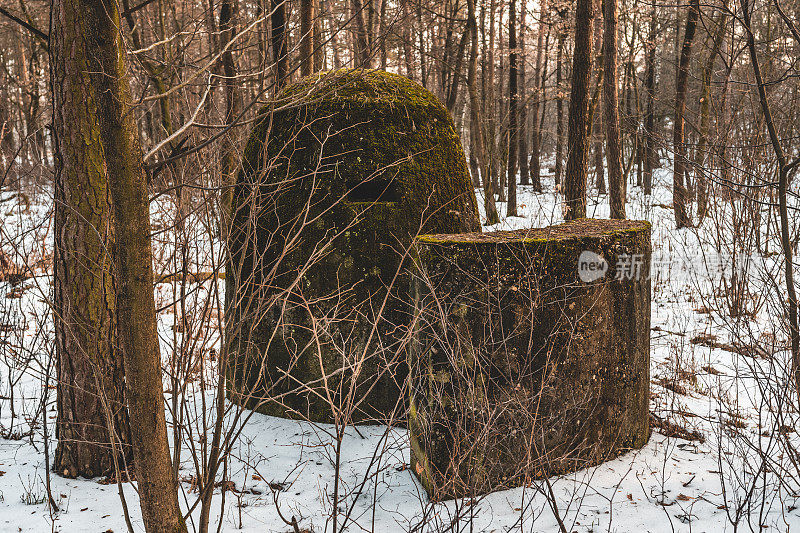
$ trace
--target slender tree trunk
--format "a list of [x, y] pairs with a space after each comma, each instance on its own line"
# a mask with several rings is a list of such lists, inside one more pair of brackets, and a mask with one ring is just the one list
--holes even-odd
[[[241, 107], [237, 93], [236, 68], [233, 52], [230, 47], [226, 48], [233, 38], [236, 32], [237, 0], [222, 0], [220, 8], [219, 22], [220, 34], [220, 47], [225, 50], [222, 55], [221, 59], [225, 81], [224, 85], [225, 93], [225, 124], [232, 124], [238, 114]], [[223, 139], [222, 167], [223, 207], [226, 219], [222, 221], [223, 234], [227, 234], [226, 230], [230, 213], [232, 194], [238, 162], [237, 151], [231, 134]]]
[[[131, 439], [124, 390], [125, 378], [122, 353], [118, 350], [117, 307], [113, 269], [115, 242], [115, 227], [109, 195], [108, 175], [103, 162], [103, 146], [98, 120], [101, 104], [91, 89], [92, 35], [81, 34], [81, 26], [85, 16], [82, 3], [68, 0], [56, 0], [52, 5], [54, 23], [50, 34], [51, 74], [56, 165], [55, 183], [54, 256], [55, 349], [57, 361], [57, 445], [53, 466], [54, 471], [66, 477], [82, 476], [88, 478], [112, 474], [114, 470], [111, 430], [115, 432], [113, 441], [122, 444], [121, 464], [132, 460]], [[103, 403], [108, 406], [113, 427], [109, 429]]]
[[595, 177], [595, 186], [599, 195], [603, 195], [607, 194], [605, 175], [605, 163], [603, 145], [603, 139], [602, 122], [599, 116], [592, 120], [592, 127], [591, 135], [594, 145], [593, 149]]
[[505, 197], [503, 191], [498, 189], [499, 184], [498, 175], [497, 111], [497, 104], [495, 100], [496, 67], [494, 55], [496, 32], [495, 33], [496, 10], [496, 0], [489, 0], [490, 7], [489, 14], [489, 44], [486, 56], [486, 60], [488, 64], [486, 79], [486, 98], [488, 114], [487, 127], [486, 144], [490, 169], [490, 176], [493, 183], [493, 189], [498, 192], [501, 198]]
[[507, 170], [508, 198], [507, 216], [517, 216], [517, 194], [516, 171], [518, 140], [517, 118], [518, 82], [518, 54], [516, 32], [516, 0], [509, 0], [509, 34], [508, 38], [509, 50], [509, 91], [508, 95], [509, 103], [508, 111], [509, 139]]
[[795, 383], [796, 392], [800, 395], [800, 327], [798, 323], [798, 303], [794, 278], [794, 266], [787, 198], [790, 169], [798, 162], [790, 163], [787, 159], [774, 122], [758, 58], [752, 26], [750, 0], [741, 0], [743, 24], [747, 33], [747, 46], [757, 87], [759, 99], [770, 140], [778, 165], [778, 206], [781, 236], [781, 245], [784, 261], [784, 272], [787, 291], [790, 345], [792, 358], [792, 372]]
[[540, 111], [542, 71], [542, 57], [544, 53], [543, 39], [544, 33], [544, 17], [548, 7], [547, 0], [543, 0], [541, 8], [537, 32], [537, 52], [534, 73], [535, 96], [532, 107], [533, 125], [531, 137], [530, 172], [535, 191], [542, 191], [541, 180], [541, 139], [539, 117]]
[[274, 65], [275, 89], [275, 94], [284, 86], [287, 80], [288, 70], [288, 66], [287, 49], [285, 36], [286, 28], [286, 12], [285, 0], [271, 0], [271, 41]]
[[351, 15], [354, 19], [355, 25], [355, 35], [354, 35], [357, 66], [365, 68], [372, 68], [370, 46], [367, 29], [367, 24], [364, 18], [364, 6], [361, 0], [351, 0], [351, 6], [352, 10]]
[[[526, 61], [525, 44], [527, 32], [526, 21], [527, 6], [523, 3], [520, 10], [519, 62], [519, 88], [521, 95], [518, 113], [519, 117], [518, 126], [519, 130], [518, 137], [519, 141], [518, 152], [518, 163], [520, 175], [520, 183], [523, 185], [528, 185], [530, 181], [529, 171], [528, 154], [527, 124], [528, 120], [527, 112], [526, 83]], [[538, 189], [534, 186], [535, 190], [542, 191], [540, 182]], [[538, 117], [534, 116], [533, 122], [537, 122]]]
[[645, 136], [644, 143], [645, 148], [644, 163], [644, 193], [649, 196], [652, 192], [653, 171], [657, 161], [655, 143], [655, 47], [657, 14], [655, 4], [653, 4], [650, 19], [646, 53], [646, 63], [645, 88], [647, 101], [644, 125]]
[[[541, 81], [539, 87], [540, 103], [538, 139], [541, 151], [542, 142], [545, 130], [545, 121], [547, 114], [547, 92], [548, 62], [549, 56], [546, 52], [543, 59]], [[549, 47], [550, 35], [549, 25], [545, 37], [544, 50], [547, 51]]]
[[401, 28], [403, 53], [405, 64], [405, 73], [408, 78], [416, 80], [416, 70], [414, 66], [413, 43], [413, 21], [410, 14], [409, 5], [410, 0], [402, 0], [401, 2], [403, 13], [403, 19], [401, 23]]
[[379, 22], [378, 26], [377, 39], [379, 44], [380, 58], [380, 68], [386, 71], [388, 64], [387, 37], [386, 16], [386, 12], [387, 0], [381, 0], [378, 19]]
[[468, 32], [465, 31], [460, 40], [456, 54], [455, 62], [453, 70], [450, 74], [451, 80], [447, 92], [447, 97], [445, 101], [446, 106], [452, 115], [455, 111], [456, 105], [458, 101], [459, 89], [464, 56], [466, 52], [466, 48], [468, 41]]
[[[695, 170], [695, 182], [698, 204], [697, 211], [698, 223], [705, 217], [708, 204], [708, 185], [704, 174], [705, 172], [704, 165], [710, 127], [711, 89], [711, 84], [715, 59], [720, 52], [727, 22], [727, 11], [722, 11], [719, 16], [711, 50], [703, 70], [700, 107], [700, 136], [695, 155], [693, 166]], [[727, 1], [725, 1], [723, 7], [727, 10]]]
[[315, 0], [300, 0], [300, 59], [301, 75], [305, 77], [311, 74], [314, 69], [314, 33], [313, 29], [314, 21], [314, 4]]
[[[139, 58], [143, 67], [155, 89], [160, 94], [167, 92], [167, 82], [165, 81], [163, 73], [164, 67], [157, 64], [159, 63], [143, 58]], [[169, 97], [161, 97], [159, 101], [160, 120], [165, 136], [172, 135], [174, 131]], [[122, 0], [122, 6], [126, 13], [125, 17], [130, 33], [133, 44], [136, 49], [144, 48], [140, 37], [139, 28], [136, 23], [128, 0]], [[212, 33], [215, 29], [213, 26], [213, 11], [210, 12]]]
[[[507, 100], [507, 88], [505, 75], [507, 66], [505, 60], [509, 54], [501, 55], [498, 62], [497, 76], [494, 81], [497, 85], [497, 97], [498, 103], [496, 110], [498, 116], [497, 155], [499, 185], [498, 189], [498, 201], [507, 202], [507, 173], [509, 132], [507, 118], [508, 105]], [[502, 24], [498, 23], [497, 35], [499, 40], [498, 48], [502, 50], [508, 50], [507, 42], [503, 42], [504, 38]], [[501, 2], [497, 20], [503, 21], [505, 4]]]
[[325, 9], [325, 0], [315, 0], [315, 6], [312, 24], [312, 29], [313, 33], [312, 37], [313, 53], [314, 61], [313, 70], [316, 72], [326, 69], [326, 65], [325, 48], [323, 47], [322, 28], [323, 19], [322, 15]]
[[556, 145], [554, 179], [556, 185], [560, 185], [562, 180], [563, 170], [564, 133], [563, 106], [563, 90], [562, 86], [563, 80], [563, 54], [566, 36], [563, 31], [559, 29], [557, 49], [556, 80]]
[[483, 136], [480, 112], [480, 103], [477, 86], [478, 30], [475, 11], [475, 0], [468, 0], [468, 12], [467, 29], [470, 34], [470, 50], [468, 70], [468, 90], [470, 98], [470, 117], [471, 123], [470, 127], [473, 132], [472, 152], [477, 161], [483, 179], [484, 193], [484, 203], [487, 225], [492, 225], [499, 222], [499, 218], [495, 203], [494, 190], [489, 169], [483, 148]]
[[600, 195], [607, 194], [605, 178], [605, 166], [603, 140], [604, 136], [602, 126], [602, 113], [597, 114], [602, 100], [604, 80], [603, 45], [603, 12], [599, 11], [595, 14], [594, 39], [595, 53], [594, 57], [595, 81], [590, 102], [587, 123], [587, 133], [589, 137], [589, 141], [593, 146], [595, 177], [595, 187]]
[[617, 78], [617, 33], [618, 13], [617, 0], [603, 0], [604, 18], [603, 50], [604, 80], [603, 86], [604, 114], [604, 121], [606, 137], [606, 158], [608, 166], [610, 197], [610, 217], [616, 219], [625, 219], [625, 183], [623, 175], [620, 135], [620, 126]]
[[587, 127], [587, 119], [589, 108], [589, 92], [592, 64], [592, 42], [594, 11], [593, 0], [576, 0], [575, 47], [573, 57], [573, 69], [568, 128], [568, 156], [565, 179], [565, 195], [564, 216], [567, 221], [586, 217], [586, 195], [589, 134]]
[[[115, 263], [117, 316], [120, 325], [119, 343], [124, 355], [125, 383], [138, 488], [144, 524], [146, 531], [172, 533], [186, 531], [177, 498], [177, 482], [171, 465], [165, 420], [154, 296], [147, 184], [131, 102], [117, 3], [109, 1], [55, 0], [53, 6], [54, 63], [64, 63], [66, 71], [82, 77], [96, 115], [92, 141], [99, 145], [103, 155], [92, 163], [107, 172], [116, 232]], [[60, 138], [68, 137], [82, 131], [79, 125], [60, 122]], [[82, 152], [81, 148], [64, 144], [61, 153], [64, 158], [77, 156], [67, 150]], [[72, 98], [71, 105], [82, 106], [85, 102]]]
[[689, 67], [700, 6], [698, 0], [690, 0], [683, 42], [681, 49], [677, 72], [676, 83], [675, 113], [673, 131], [674, 158], [673, 175], [673, 205], [676, 224], [678, 228], [688, 227], [692, 223], [687, 211], [688, 195], [684, 180], [686, 172], [685, 121], [686, 95], [688, 82]]
[[419, 53], [420, 61], [420, 82], [426, 89], [428, 83], [427, 60], [425, 44], [425, 34], [422, 7], [422, 2], [417, 2], [416, 7], [418, 30]]

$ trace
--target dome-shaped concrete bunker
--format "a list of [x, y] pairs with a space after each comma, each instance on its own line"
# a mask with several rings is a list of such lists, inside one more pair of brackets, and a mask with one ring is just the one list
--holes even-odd
[[353, 420], [362, 421], [392, 413], [407, 374], [405, 358], [410, 280], [400, 267], [415, 235], [423, 233], [455, 233], [480, 231], [476, 202], [461, 144], [447, 109], [430, 92], [407, 78], [377, 70], [342, 70], [312, 75], [284, 89], [262, 112], [249, 139], [233, 196], [229, 263], [226, 276], [226, 325], [230, 341], [229, 392], [234, 400], [269, 414], [332, 421], [331, 402], [353, 406]]

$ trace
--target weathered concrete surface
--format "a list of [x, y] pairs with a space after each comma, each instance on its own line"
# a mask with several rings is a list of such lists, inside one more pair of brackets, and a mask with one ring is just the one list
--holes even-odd
[[[434, 235], [419, 237], [415, 242], [417, 271], [414, 282], [416, 310], [415, 341], [410, 352], [410, 405], [409, 424], [412, 446], [412, 467], [434, 500], [468, 496], [524, 483], [528, 479], [576, 470], [598, 463], [645, 444], [649, 438], [650, 228], [647, 222], [584, 219], [547, 228], [471, 235]], [[582, 252], [583, 260], [583, 282], [578, 270]], [[605, 273], [598, 255], [606, 261]]]
[[231, 260], [226, 271], [226, 325], [230, 341], [229, 396], [234, 400], [268, 414], [332, 423], [334, 415], [360, 422], [387, 417], [400, 400], [399, 416], [406, 416], [401, 390], [407, 375], [406, 346], [410, 280], [400, 270], [402, 259], [414, 236], [422, 232], [480, 231], [475, 199], [463, 150], [447, 110], [431, 93], [405, 77], [372, 70], [345, 70], [314, 75], [286, 88], [262, 113], [250, 137], [232, 199]]

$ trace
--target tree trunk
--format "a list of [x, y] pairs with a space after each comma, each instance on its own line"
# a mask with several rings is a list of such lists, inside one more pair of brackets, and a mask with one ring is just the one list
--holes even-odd
[[573, 76], [569, 110], [568, 133], [568, 157], [565, 180], [565, 195], [564, 216], [567, 221], [586, 217], [586, 195], [589, 136], [587, 129], [587, 118], [589, 107], [589, 90], [592, 66], [593, 0], [576, 0], [575, 46], [573, 57]]
[[300, 21], [301, 25], [300, 30], [300, 59], [301, 75], [305, 77], [311, 74], [314, 69], [314, 33], [313, 29], [314, 19], [314, 0], [301, 0], [300, 5]]
[[517, 216], [517, 199], [516, 170], [518, 139], [517, 117], [518, 81], [517, 59], [518, 55], [516, 33], [516, 0], [509, 0], [509, 34], [508, 38], [509, 50], [509, 68], [508, 79], [509, 97], [508, 117], [509, 131], [507, 171], [508, 200], [507, 209], [507, 216]]
[[452, 115], [454, 114], [459, 93], [459, 89], [463, 60], [466, 50], [468, 35], [469, 32], [465, 32], [460, 40], [456, 55], [455, 64], [450, 75], [451, 80], [447, 91], [446, 106]]
[[358, 67], [371, 68], [371, 56], [366, 25], [364, 18], [364, 6], [361, 0], [352, 0], [351, 6], [352, 12], [351, 16], [353, 17], [355, 23], [354, 38], [354, 43], [355, 55]]
[[[528, 158], [527, 121], [528, 121], [527, 113], [526, 82], [525, 75], [526, 69], [525, 38], [527, 34], [526, 21], [527, 6], [523, 3], [520, 12], [519, 65], [519, 89], [522, 96], [520, 99], [518, 113], [519, 118], [518, 125], [519, 130], [518, 137], [519, 141], [518, 152], [518, 163], [520, 175], [520, 183], [523, 185], [528, 185], [530, 181]], [[534, 182], [534, 187], [537, 192], [541, 191], [541, 183], [537, 188]], [[537, 122], [537, 117], [534, 115], [534, 122]]]
[[494, 189], [483, 147], [483, 135], [480, 111], [480, 104], [477, 87], [478, 30], [475, 11], [475, 0], [468, 0], [468, 12], [467, 29], [470, 33], [471, 43], [468, 70], [468, 88], [470, 99], [470, 127], [473, 141], [471, 153], [477, 161], [483, 181], [484, 191], [484, 205], [487, 225], [492, 225], [500, 222], [495, 203]]
[[416, 80], [416, 70], [414, 66], [413, 39], [412, 35], [413, 31], [413, 21], [410, 14], [409, 5], [409, 0], [401, 0], [402, 10], [402, 15], [401, 28], [403, 53], [405, 66], [405, 75], [412, 80]]
[[595, 184], [599, 196], [607, 194], [605, 175], [602, 123], [601, 120], [593, 120], [591, 136], [594, 143], [593, 152], [594, 158]]
[[54, 471], [66, 477], [82, 476], [88, 478], [113, 474], [114, 468], [112, 443], [106, 415], [113, 421], [113, 442], [123, 445], [121, 463], [131, 460], [130, 435], [124, 390], [125, 381], [122, 354], [117, 347], [117, 307], [113, 270], [114, 236], [115, 228], [109, 196], [108, 175], [103, 164], [103, 149], [98, 122], [100, 105], [90, 86], [91, 35], [85, 36], [80, 33], [83, 16], [82, 6], [74, 2], [62, 1], [53, 3], [53, 13], [61, 23], [54, 24], [50, 41], [56, 169], [55, 179], [54, 260], [55, 345], [58, 378], [57, 399], [57, 436], [59, 440], [53, 465]]
[[323, 47], [322, 28], [322, 15], [325, 9], [325, 0], [313, 0], [317, 3], [314, 11], [314, 15], [312, 25], [313, 34], [312, 39], [314, 63], [313, 68], [315, 72], [327, 69], [326, 65], [325, 48]]
[[[235, 175], [238, 164], [237, 150], [231, 134], [223, 139], [222, 168], [222, 207], [226, 220], [222, 221], [223, 234], [227, 227], [233, 187], [235, 183]], [[225, 79], [224, 85], [225, 93], [225, 124], [232, 124], [238, 114], [241, 107], [237, 94], [236, 67], [232, 51], [229, 46], [221, 56], [221, 60]], [[219, 21], [220, 35], [220, 49], [226, 49], [236, 33], [236, 23], [237, 9], [236, 0], [223, 0], [220, 7]]]
[[784, 262], [784, 275], [786, 285], [790, 344], [792, 360], [792, 376], [794, 380], [796, 394], [800, 391], [800, 327], [798, 323], [798, 302], [794, 277], [794, 266], [792, 244], [790, 238], [790, 226], [787, 197], [789, 181], [789, 171], [797, 162], [789, 162], [785, 154], [772, 114], [764, 81], [761, 73], [751, 21], [751, 8], [749, 0], [741, 0], [743, 24], [747, 34], [747, 46], [757, 87], [760, 104], [773, 151], [778, 163], [778, 216], [780, 221], [781, 245]]
[[423, 87], [427, 88], [428, 77], [427, 70], [427, 59], [425, 45], [424, 28], [422, 7], [422, 3], [418, 2], [416, 7], [418, 30], [419, 51], [420, 63], [420, 82]]
[[651, 13], [646, 53], [646, 63], [645, 86], [647, 99], [644, 126], [645, 133], [644, 178], [644, 194], [648, 195], [652, 194], [652, 185], [653, 171], [657, 161], [655, 142], [655, 63], [656, 15], [656, 8], [654, 3]]
[[556, 80], [556, 119], [557, 123], [556, 128], [556, 145], [554, 179], [556, 185], [560, 185], [562, 180], [563, 168], [564, 132], [563, 109], [563, 90], [562, 86], [563, 80], [563, 52], [565, 44], [565, 33], [561, 30], [559, 30], [557, 49]]
[[[108, 1], [55, 0], [53, 4], [54, 60], [55, 70], [74, 75], [72, 80], [84, 88], [85, 95], [73, 94], [65, 99], [59, 99], [57, 128], [60, 138], [89, 133], [99, 157], [91, 160], [97, 176], [102, 168], [109, 180], [116, 239], [114, 251], [116, 271], [116, 309], [119, 325], [119, 343], [124, 355], [126, 396], [130, 414], [131, 439], [143, 519], [146, 531], [172, 533], [186, 531], [177, 498], [177, 483], [170, 460], [165, 419], [154, 297], [147, 186], [138, 134], [132, 113], [123, 42], [120, 33], [120, 14], [116, 3]], [[86, 156], [86, 147], [66, 142], [61, 145], [61, 158], [74, 161]], [[62, 119], [94, 110], [93, 127], [86, 131], [77, 124]], [[80, 192], [97, 191], [99, 198], [109, 198], [104, 182], [99, 180], [100, 190], [89, 188]], [[66, 87], [56, 82], [55, 86], [64, 95]], [[102, 257], [104, 250], [99, 250], [92, 258]]]
[[489, 45], [485, 55], [488, 64], [485, 89], [488, 114], [487, 123], [486, 145], [493, 190], [497, 191], [500, 197], [504, 198], [504, 191], [499, 190], [498, 169], [497, 117], [497, 104], [495, 101], [495, 89], [496, 75], [495, 54], [494, 56], [496, 34], [495, 30], [496, 8], [496, 0], [489, 0]]
[[543, 0], [542, 6], [540, 10], [540, 19], [538, 24], [537, 47], [537, 53], [534, 74], [535, 96], [532, 107], [533, 123], [531, 138], [530, 172], [535, 191], [542, 191], [541, 180], [541, 162], [540, 125], [539, 120], [541, 95], [542, 67], [542, 58], [544, 51], [543, 40], [543, 21], [547, 8], [547, 1]]
[[379, 21], [378, 28], [377, 37], [380, 49], [380, 69], [386, 70], [388, 65], [387, 44], [387, 37], [386, 14], [387, 0], [381, 0], [380, 5], [378, 23]]
[[288, 72], [287, 61], [287, 49], [285, 35], [286, 25], [285, 0], [271, 0], [271, 13], [270, 17], [271, 27], [271, 42], [273, 55], [275, 84], [274, 91], [275, 95], [284, 86]]
[[688, 82], [688, 74], [697, 22], [699, 14], [699, 0], [690, 0], [689, 8], [681, 51], [678, 66], [676, 81], [675, 113], [673, 131], [674, 164], [673, 169], [673, 208], [677, 228], [687, 227], [691, 225], [691, 220], [687, 212], [687, 205], [688, 196], [684, 180], [686, 172], [685, 121], [686, 95]]
[[700, 137], [693, 164], [695, 171], [695, 182], [698, 204], [697, 209], [698, 223], [705, 217], [708, 203], [708, 185], [704, 174], [705, 172], [704, 165], [710, 127], [711, 89], [711, 84], [715, 59], [720, 52], [727, 22], [727, 14], [724, 10], [718, 17], [716, 31], [714, 35], [713, 45], [703, 70], [700, 109]]
[[617, 35], [618, 13], [617, 0], [603, 0], [604, 18], [603, 51], [603, 59], [604, 81], [603, 85], [604, 115], [604, 122], [606, 137], [606, 159], [608, 167], [608, 175], [610, 195], [610, 218], [625, 219], [625, 185], [622, 168], [622, 161], [620, 135], [620, 125], [617, 80]]

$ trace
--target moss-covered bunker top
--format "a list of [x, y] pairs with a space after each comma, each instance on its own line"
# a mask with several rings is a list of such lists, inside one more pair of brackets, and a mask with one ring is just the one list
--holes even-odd
[[[275, 231], [288, 219], [297, 215], [313, 193], [315, 209], [326, 209], [345, 196], [349, 205], [338, 204], [325, 216], [326, 224], [337, 224], [351, 216], [351, 208], [359, 202], [393, 202], [399, 213], [397, 231], [408, 235], [409, 244], [424, 219], [424, 233], [475, 231], [480, 229], [477, 205], [460, 140], [448, 110], [431, 92], [408, 78], [380, 70], [360, 69], [340, 69], [314, 74], [286, 87], [263, 109], [245, 149], [234, 202], [235, 206], [247, 203], [254, 185], [260, 186], [272, 212], [257, 215], [266, 232]], [[249, 217], [247, 208], [235, 210], [243, 224]]]
[[542, 241], [562, 241], [566, 240], [607, 236], [622, 233], [643, 231], [650, 229], [650, 223], [646, 221], [626, 220], [589, 219], [586, 218], [541, 228], [529, 228], [510, 231], [498, 231], [481, 233], [444, 234], [424, 235], [417, 237], [416, 242], [422, 244], [432, 244], [503, 243]]
[[321, 72], [307, 77], [285, 88], [275, 99], [274, 104], [278, 107], [282, 102], [305, 105], [321, 101], [340, 104], [345, 108], [348, 103], [360, 105], [421, 108], [428, 106], [439, 108], [444, 107], [433, 94], [406, 77], [380, 70], [366, 69], [341, 69], [337, 70]]

